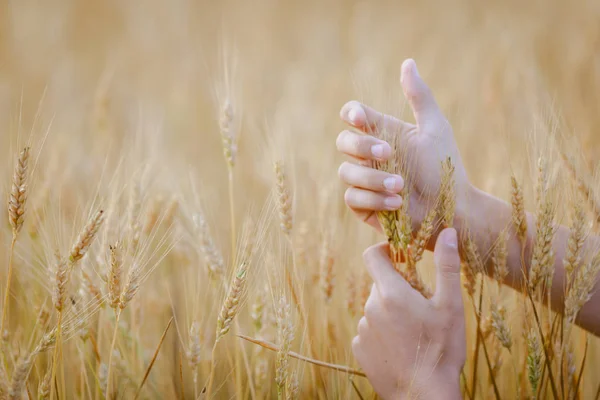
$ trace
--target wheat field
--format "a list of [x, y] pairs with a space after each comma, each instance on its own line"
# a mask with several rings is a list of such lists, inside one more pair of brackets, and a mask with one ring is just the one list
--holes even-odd
[[[0, 376], [0, 399], [159, 398], [167, 399], [236, 398], [369, 399], [375, 395], [351, 354], [351, 341], [372, 283], [362, 264], [362, 250], [386, 239], [355, 218], [345, 207], [337, 169], [344, 158], [336, 152], [335, 138], [344, 127], [338, 116], [340, 107], [353, 98], [410, 121], [412, 117], [398, 82], [402, 60], [413, 57], [454, 129], [471, 182], [482, 189], [511, 202], [511, 175], [523, 186], [525, 209], [536, 211], [535, 190], [539, 157], [547, 162], [549, 184], [544, 196], [555, 205], [554, 222], [569, 225], [597, 221], [598, 209], [573, 211], [596, 200], [596, 168], [600, 159], [600, 1], [397, 1], [170, 1], [0, 0], [0, 187], [7, 211], [0, 214], [0, 291], [3, 310]], [[522, 294], [479, 275], [473, 304], [466, 293], [467, 359], [461, 382], [464, 398], [598, 398], [600, 355], [599, 339], [575, 327], [559, 361], [544, 356], [555, 344], [532, 341], [527, 324], [532, 312]], [[493, 304], [499, 305], [511, 339], [510, 350], [503, 344], [492, 321]], [[426, 282], [435, 287], [432, 254], [426, 254], [418, 267]], [[560, 392], [554, 394], [546, 366], [551, 364]], [[273, 343], [271, 350], [245, 340], [240, 335]], [[290, 356], [289, 352], [327, 364], [320, 366]], [[556, 316], [537, 306], [549, 325]], [[531, 374], [539, 374], [534, 392]], [[582, 183], [592, 189], [584, 197]]]

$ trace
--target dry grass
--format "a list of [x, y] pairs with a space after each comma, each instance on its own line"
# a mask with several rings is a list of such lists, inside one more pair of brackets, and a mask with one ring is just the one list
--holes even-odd
[[[386, 233], [379, 236], [345, 209], [336, 170], [342, 159], [334, 150], [335, 137], [343, 127], [336, 114], [345, 101], [355, 98], [411, 121], [397, 80], [402, 59], [414, 57], [456, 133], [469, 177], [477, 186], [513, 204], [513, 221], [484, 253], [463, 231], [463, 264], [469, 353], [461, 381], [465, 398], [594, 398], [598, 391], [599, 341], [573, 324], [592, 294], [600, 260], [584, 239], [598, 233], [598, 191], [600, 75], [598, 8], [593, 2], [531, 1], [390, 2], [342, 1], [275, 2], [271, 0], [210, 2], [173, 1], [81, 2], [62, 0], [50, 3], [25, 1], [0, 2], [0, 154], [0, 187], [9, 210], [0, 216], [3, 263], [0, 274], [3, 313], [0, 343], [0, 398], [135, 398], [198, 398], [206, 387], [214, 398], [371, 398], [372, 390], [351, 355], [351, 341], [372, 284], [359, 258], [365, 247], [387, 238], [393, 246], [397, 269], [427, 297], [435, 288], [431, 254], [423, 250], [434, 231], [456, 223], [452, 159], [439, 166], [444, 181], [433, 210], [417, 210], [407, 178], [403, 210], [378, 215]], [[550, 246], [558, 223], [572, 227], [565, 258], [569, 278], [565, 287], [564, 318], [546, 309], [554, 256]], [[507, 244], [522, 241], [522, 260], [533, 260], [534, 267], [520, 294], [506, 286]], [[409, 164], [396, 142], [397, 161], [376, 167], [405, 174]], [[418, 226], [408, 215], [408, 209], [424, 223]], [[539, 216], [527, 222], [525, 209]], [[384, 129], [373, 134], [394, 137]], [[253, 229], [241, 229], [247, 219]]]

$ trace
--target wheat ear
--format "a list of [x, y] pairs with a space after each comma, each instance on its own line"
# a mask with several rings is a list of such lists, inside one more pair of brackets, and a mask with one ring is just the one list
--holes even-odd
[[118, 242], [109, 246], [109, 269], [107, 282], [109, 306], [116, 310], [120, 304], [121, 286], [122, 264], [120, 244]]
[[286, 236], [290, 237], [293, 225], [292, 206], [292, 197], [289, 190], [289, 184], [282, 161], [276, 161], [274, 164], [274, 169], [276, 181], [276, 190], [278, 207], [280, 219], [280, 225], [281, 229]]
[[27, 172], [30, 153], [30, 148], [26, 147], [21, 152], [17, 160], [14, 172], [11, 190], [9, 198], [8, 206], [9, 220], [13, 230], [13, 235], [16, 236], [21, 231], [24, 221], [25, 207], [27, 199]]
[[514, 174], [511, 178], [511, 194], [512, 216], [512, 221], [522, 246], [523, 248], [526, 242], [528, 229], [524, 203], [523, 191]]
[[534, 328], [531, 328], [527, 336], [527, 368], [528, 378], [532, 392], [533, 398], [537, 398], [538, 387], [541, 379], [542, 371], [542, 345], [538, 336]]
[[77, 238], [69, 254], [69, 261], [74, 265], [85, 256], [96, 235], [104, 220], [104, 214], [103, 210], [100, 210], [95, 213], [85, 226]]
[[13, 179], [8, 204], [8, 211], [9, 221], [12, 227], [12, 238], [9, 255], [9, 260], [2, 314], [0, 325], [0, 336], [4, 336], [8, 332], [5, 332], [5, 325], [9, 309], [10, 292], [13, 270], [13, 262], [14, 250], [18, 235], [22, 227], [24, 219], [27, 196], [27, 170], [30, 150], [27, 146], [19, 155], [14, 171]]
[[62, 312], [64, 307], [67, 291], [67, 287], [69, 279], [69, 270], [67, 262], [59, 254], [55, 254], [56, 260], [53, 273], [53, 281], [54, 285], [53, 296], [53, 303], [56, 310], [60, 313]]
[[586, 216], [582, 204], [579, 202], [574, 205], [571, 229], [567, 245], [567, 249], [565, 257], [563, 261], [564, 267], [566, 274], [566, 292], [570, 289], [572, 278], [574, 271], [578, 270], [582, 262], [582, 254], [583, 246], [589, 234], [586, 224]]
[[225, 159], [229, 168], [233, 169], [236, 160], [237, 150], [234, 115], [234, 110], [232, 105], [229, 100], [226, 100], [222, 106], [219, 124]]
[[442, 162], [442, 171], [439, 197], [440, 211], [440, 215], [442, 219], [444, 227], [453, 227], [454, 223], [456, 203], [456, 196], [454, 176], [455, 166], [454, 166], [450, 157]]
[[289, 354], [291, 347], [291, 343], [294, 337], [294, 327], [291, 318], [291, 312], [290, 307], [285, 298], [286, 297], [281, 296], [277, 312], [277, 322], [278, 334], [281, 345], [277, 354], [276, 371], [276, 376], [275, 381], [277, 386], [278, 398], [280, 400], [284, 397], [285, 391], [285, 386], [288, 379], [289, 358], [290, 358]]
[[207, 222], [202, 212], [198, 212], [192, 217], [200, 240], [200, 248], [203, 254], [205, 262], [209, 272], [209, 274], [213, 279], [222, 276], [225, 268], [223, 259], [220, 252], [214, 242]]
[[248, 265], [247, 261], [244, 261], [239, 267], [228, 291], [227, 296], [219, 314], [217, 324], [215, 345], [229, 332], [231, 325], [239, 310], [240, 304], [245, 293], [245, 288], [247, 279]]

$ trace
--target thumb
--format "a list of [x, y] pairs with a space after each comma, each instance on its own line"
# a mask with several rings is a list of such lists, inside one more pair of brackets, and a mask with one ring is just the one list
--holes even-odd
[[415, 61], [411, 59], [408, 59], [403, 62], [401, 69], [401, 83], [405, 96], [409, 102], [417, 124], [422, 131], [430, 127], [434, 129], [440, 128], [436, 125], [445, 120], [430, 89], [423, 80], [419, 74]]
[[438, 236], [434, 252], [434, 260], [437, 272], [437, 281], [435, 297], [436, 301], [441, 305], [451, 308], [457, 308], [462, 307], [462, 297], [460, 275], [460, 257], [458, 251], [458, 242], [456, 229], [449, 228], [442, 231]]
[[411, 289], [410, 285], [401, 277], [395, 269], [390, 258], [388, 243], [384, 243], [372, 246], [363, 252], [363, 259], [367, 270], [374, 282], [380, 294], [384, 297], [392, 296], [395, 293], [401, 293]]

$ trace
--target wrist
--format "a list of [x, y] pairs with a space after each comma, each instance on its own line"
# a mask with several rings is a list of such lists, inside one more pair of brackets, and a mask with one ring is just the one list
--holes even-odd
[[404, 395], [403, 400], [418, 398], [423, 398], [439, 400], [462, 400], [462, 395], [460, 387], [460, 369], [456, 369], [452, 368], [442, 373], [437, 373], [427, 379], [427, 380], [417, 387], [415, 387]]

